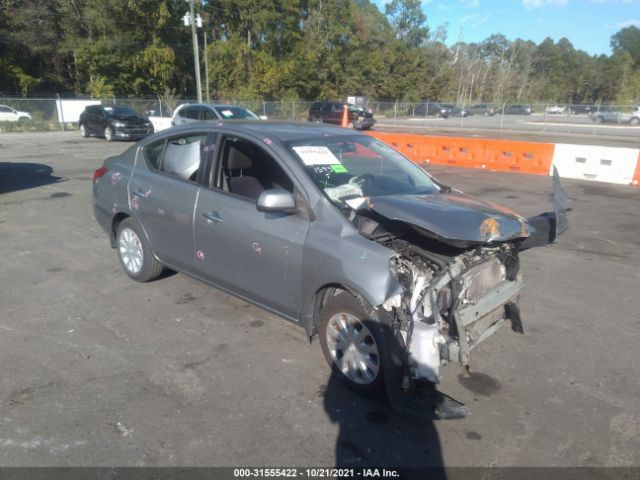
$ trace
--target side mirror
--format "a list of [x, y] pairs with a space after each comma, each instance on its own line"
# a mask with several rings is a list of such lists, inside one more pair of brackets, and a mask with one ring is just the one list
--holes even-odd
[[296, 204], [293, 195], [288, 191], [280, 189], [270, 189], [262, 192], [257, 201], [257, 210], [263, 212], [271, 212], [294, 213], [296, 210]]

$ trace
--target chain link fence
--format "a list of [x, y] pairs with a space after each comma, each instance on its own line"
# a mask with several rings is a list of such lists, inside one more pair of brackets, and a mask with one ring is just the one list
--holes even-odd
[[[480, 130], [500, 130], [538, 132], [550, 132], [597, 135], [638, 135], [640, 131], [640, 105], [578, 105], [549, 103], [507, 104], [474, 103], [458, 105], [448, 102], [426, 101], [422, 102], [392, 101], [365, 99], [365, 103], [358, 105], [372, 110], [377, 123], [375, 128], [382, 129], [387, 128], [404, 129], [409, 132], [416, 131], [443, 130], [455, 133], [455, 129]], [[58, 96], [34, 98], [0, 96], [0, 132], [24, 130], [52, 130], [78, 127], [72, 121], [64, 120], [64, 125], [59, 118], [56, 101], [67, 100]], [[305, 100], [283, 100], [275, 101], [257, 100], [221, 99], [210, 102], [244, 106], [266, 119], [299, 122], [307, 122], [309, 109], [314, 102]], [[111, 97], [98, 99], [80, 98], [76, 99], [99, 101], [105, 105], [126, 106], [138, 112], [155, 117], [171, 117], [175, 109], [182, 103], [196, 103], [195, 99], [164, 98], [157, 96], [148, 98], [121, 98]], [[7, 109], [28, 113], [32, 119], [18, 119], [19, 115], [3, 112]]]

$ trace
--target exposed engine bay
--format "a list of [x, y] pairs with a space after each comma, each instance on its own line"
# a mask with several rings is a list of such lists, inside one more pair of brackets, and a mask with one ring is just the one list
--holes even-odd
[[351, 220], [358, 228], [361, 234], [393, 250], [397, 255], [392, 257], [390, 267], [402, 288], [380, 306], [395, 318], [395, 325], [406, 345], [412, 378], [438, 383], [440, 366], [449, 362], [459, 363], [467, 372], [470, 364], [470, 352], [484, 340], [493, 334], [507, 320], [511, 320], [513, 330], [522, 333], [522, 328], [517, 305], [523, 283], [519, 269], [519, 241], [485, 243], [463, 248], [452, 246], [427, 237], [405, 223], [389, 220], [369, 210], [362, 210], [351, 215]]

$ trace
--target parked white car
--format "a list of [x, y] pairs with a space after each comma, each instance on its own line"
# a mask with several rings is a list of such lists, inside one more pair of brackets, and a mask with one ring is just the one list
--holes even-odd
[[8, 106], [0, 105], [0, 121], [19, 121], [30, 120], [32, 117], [30, 113], [16, 110]]
[[556, 115], [560, 115], [565, 113], [565, 107], [557, 105], [552, 105], [554, 106], [549, 106], [545, 109], [546, 114]]

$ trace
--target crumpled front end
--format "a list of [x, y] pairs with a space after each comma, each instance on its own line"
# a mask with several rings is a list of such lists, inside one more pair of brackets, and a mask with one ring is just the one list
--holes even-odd
[[523, 285], [519, 270], [518, 249], [512, 244], [479, 247], [456, 256], [447, 258], [425, 250], [414, 244], [395, 239], [387, 245], [399, 254], [392, 259], [392, 269], [402, 285], [402, 290], [385, 302], [382, 307], [394, 316], [407, 348], [410, 369], [413, 379], [421, 379], [438, 383], [440, 365], [450, 362], [460, 363], [465, 370], [469, 369], [471, 351], [495, 332], [507, 320], [511, 320], [513, 329], [522, 332], [517, 305], [519, 294]]

